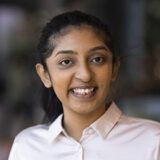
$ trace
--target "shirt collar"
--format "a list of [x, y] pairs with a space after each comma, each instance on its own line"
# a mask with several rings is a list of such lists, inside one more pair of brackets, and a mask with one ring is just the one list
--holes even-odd
[[[122, 112], [120, 110], [114, 102], [112, 102], [112, 103], [105, 113], [97, 120], [92, 124], [89, 126], [92, 128], [101, 136], [104, 138], [109, 133], [119, 120], [121, 116]], [[50, 142], [54, 141], [57, 137], [59, 135], [62, 133], [66, 134], [66, 133], [62, 125], [63, 114], [62, 114], [50, 125], [48, 134], [49, 132], [48, 138], [49, 142]]]
[[61, 114], [55, 121], [50, 124], [48, 132], [49, 133], [48, 138], [49, 142], [50, 142], [54, 141], [57, 137], [59, 135], [64, 131], [62, 124], [62, 122], [63, 114]]
[[105, 138], [117, 123], [119, 120], [122, 114], [121, 110], [120, 110], [114, 102], [112, 102], [112, 103], [105, 113], [97, 120], [91, 125], [92, 128], [101, 136], [103, 137], [101, 138]]

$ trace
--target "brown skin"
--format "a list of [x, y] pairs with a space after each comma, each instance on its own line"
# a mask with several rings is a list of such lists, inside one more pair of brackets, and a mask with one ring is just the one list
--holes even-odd
[[[51, 56], [46, 59], [46, 63], [48, 71], [44, 70], [43, 66], [41, 64], [37, 64], [36, 67], [37, 72], [45, 86], [48, 88], [53, 87], [55, 92], [62, 103], [64, 112], [64, 127], [70, 136], [79, 141], [81, 137], [83, 130], [91, 124], [101, 116], [106, 111], [106, 107], [105, 100], [108, 94], [109, 94], [111, 82], [115, 81], [118, 69], [118, 64], [113, 67], [112, 60], [112, 54], [104, 42], [102, 38], [95, 33], [90, 27], [83, 26], [79, 28], [73, 28], [64, 35], [62, 35], [58, 38], [56, 46]], [[73, 94], [73, 88], [87, 88], [96, 87], [95, 92], [88, 95], [77, 95]]]

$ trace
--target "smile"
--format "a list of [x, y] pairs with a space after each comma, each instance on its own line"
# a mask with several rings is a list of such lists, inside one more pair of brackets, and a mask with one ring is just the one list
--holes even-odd
[[82, 98], [90, 98], [94, 96], [96, 91], [96, 88], [94, 87], [82, 87], [78, 88], [79, 87], [71, 89], [72, 96], [73, 94], [75, 97]]
[[77, 88], [73, 89], [73, 91], [75, 94], [86, 95], [91, 94], [94, 90], [94, 88], [88, 88], [84, 89]]

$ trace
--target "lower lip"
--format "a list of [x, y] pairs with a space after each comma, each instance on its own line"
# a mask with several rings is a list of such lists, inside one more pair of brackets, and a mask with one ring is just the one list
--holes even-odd
[[71, 95], [79, 99], [84, 100], [88, 100], [92, 99], [95, 95], [97, 91], [97, 89], [94, 90], [94, 91], [88, 94], [84, 95], [75, 93], [76, 92], [70, 91]]

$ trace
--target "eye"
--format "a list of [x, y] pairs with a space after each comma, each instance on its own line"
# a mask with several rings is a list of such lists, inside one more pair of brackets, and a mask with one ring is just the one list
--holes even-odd
[[99, 56], [95, 57], [90, 61], [96, 64], [100, 64], [104, 62], [104, 58]]
[[61, 65], [63, 67], [68, 67], [74, 63], [72, 61], [68, 59], [63, 59], [65, 60], [60, 61], [59, 65]]

